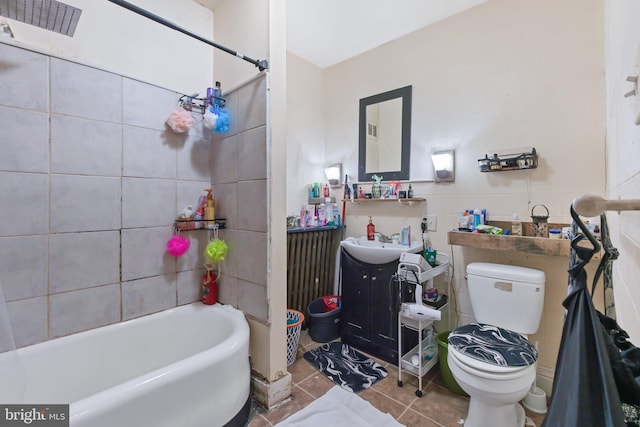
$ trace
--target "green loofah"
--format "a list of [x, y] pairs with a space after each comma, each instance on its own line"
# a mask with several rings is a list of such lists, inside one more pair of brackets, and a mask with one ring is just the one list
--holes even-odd
[[223, 260], [227, 253], [228, 247], [226, 243], [222, 240], [215, 239], [209, 242], [205, 249], [204, 254], [208, 261], [212, 263], [218, 262]]

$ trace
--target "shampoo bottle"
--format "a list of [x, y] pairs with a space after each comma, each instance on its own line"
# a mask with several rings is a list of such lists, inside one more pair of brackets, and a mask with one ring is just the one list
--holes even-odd
[[208, 194], [207, 194], [205, 206], [205, 213], [206, 229], [213, 229], [215, 226], [215, 203], [212, 194], [212, 189], [207, 189]]
[[375, 240], [375, 235], [374, 237], [375, 231], [375, 226], [372, 221], [372, 217], [370, 216], [369, 222], [367, 226], [367, 239], [370, 240]]

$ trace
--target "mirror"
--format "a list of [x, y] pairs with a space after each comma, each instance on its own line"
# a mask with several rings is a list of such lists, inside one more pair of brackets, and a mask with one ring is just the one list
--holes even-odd
[[360, 100], [359, 121], [359, 148], [358, 181], [371, 181], [373, 175], [382, 175], [384, 180], [409, 180], [412, 85], [371, 96]]

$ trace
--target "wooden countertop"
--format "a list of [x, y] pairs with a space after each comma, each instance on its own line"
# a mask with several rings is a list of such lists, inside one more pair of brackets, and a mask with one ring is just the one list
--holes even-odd
[[553, 239], [536, 237], [522, 236], [481, 234], [468, 232], [448, 231], [448, 244], [455, 245], [487, 249], [522, 252], [534, 254], [554, 256], [569, 256], [570, 252], [570, 241], [566, 239]]

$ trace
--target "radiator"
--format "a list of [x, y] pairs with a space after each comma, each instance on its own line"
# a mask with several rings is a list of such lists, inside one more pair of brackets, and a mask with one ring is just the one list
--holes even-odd
[[315, 299], [322, 296], [333, 294], [336, 253], [338, 249], [341, 235], [341, 229], [295, 232], [289, 232], [287, 238], [287, 307], [301, 311], [306, 315], [307, 306]]

